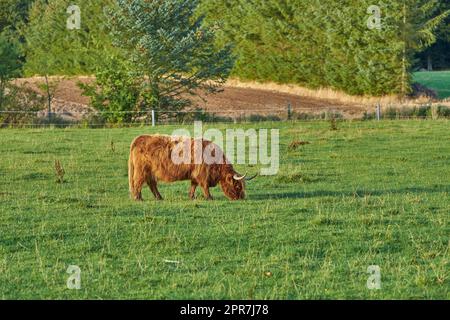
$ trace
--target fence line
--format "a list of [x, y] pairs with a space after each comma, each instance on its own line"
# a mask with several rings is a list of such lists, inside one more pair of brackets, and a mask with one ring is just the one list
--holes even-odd
[[[149, 123], [141, 122], [133, 122], [111, 123], [100, 124], [90, 123], [71, 122], [63, 123], [30, 123], [32, 122], [18, 124], [2, 123], [0, 121], [0, 130], [3, 128], [123, 128], [156, 127], [157, 125], [153, 125]], [[393, 119], [383, 119], [380, 121], [406, 121], [410, 120], [425, 121], [436, 121], [429, 117], [400, 117]], [[300, 120], [290, 120], [289, 122], [307, 123], [318, 122], [326, 122], [331, 120], [329, 119], [304, 119]], [[277, 121], [273, 120], [269, 120], [267, 121], [239, 121], [233, 123], [252, 123], [275, 122], [287, 122], [284, 120]], [[167, 125], [188, 124], [191, 122], [165, 122], [160, 125]], [[343, 122], [352, 121], [356, 120], [337, 119], [337, 121]], [[234, 122], [217, 121], [216, 124], [225, 123], [232, 123]], [[365, 120], [360, 119], [359, 121], [376, 121], [372, 119]], [[450, 118], [442, 118], [441, 120], [450, 120]]]
[[[91, 111], [52, 111], [51, 114], [149, 114], [153, 113], [160, 114], [174, 113], [179, 114], [195, 114], [193, 113], [202, 114], [238, 113], [261, 112], [265, 113], [269, 112], [280, 113], [295, 113], [295, 109], [288, 112], [284, 110], [260, 109], [248, 109], [244, 110], [228, 109], [217, 111], [193, 110], [192, 111], [186, 110], [158, 110], [136, 111], [97, 111], [99, 110]], [[10, 110], [0, 111], [0, 114], [47, 114], [48, 110], [34, 111]], [[316, 110], [317, 113], [329, 111], [339, 111], [339, 108], [332, 108], [324, 110]], [[312, 112], [313, 108], [306, 108]]]
[[[353, 120], [407, 120], [416, 119], [420, 120], [444, 118], [450, 120], [450, 108], [429, 104], [412, 107], [391, 105], [383, 107], [379, 103], [370, 111], [361, 109], [358, 116], [348, 116], [350, 108], [331, 106], [327, 108], [315, 109], [311, 107], [301, 107], [293, 108], [291, 102], [284, 106], [277, 109], [265, 108], [243, 109], [244, 110], [228, 109], [211, 111], [199, 109], [191, 110], [141, 110], [119, 111], [95, 110], [91, 108], [84, 110], [57, 110], [49, 112], [45, 110], [36, 111], [22, 110], [0, 110], [0, 127], [10, 126], [23, 127], [35, 127], [46, 126], [67, 127], [71, 126], [76, 127], [84, 126], [97, 127], [135, 126], [150, 125], [155, 126], [159, 124], [187, 123], [197, 120], [214, 123], [224, 122], [228, 123], [233, 122], [237, 123], [248, 122], [277, 121], [302, 121]], [[133, 117], [119, 124], [108, 122], [108, 116], [112, 115], [127, 116]], [[35, 116], [35, 119], [24, 118], [28, 115]], [[408, 113], [403, 110], [412, 110], [416, 113]], [[92, 116], [100, 116], [100, 119], [90, 118]], [[185, 117], [190, 114], [193, 117]]]

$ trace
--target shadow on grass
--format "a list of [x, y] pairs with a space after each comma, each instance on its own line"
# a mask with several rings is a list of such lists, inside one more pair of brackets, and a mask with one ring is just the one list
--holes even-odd
[[422, 187], [411, 187], [394, 190], [367, 190], [345, 191], [329, 191], [325, 190], [298, 192], [290, 192], [266, 194], [252, 194], [249, 198], [252, 200], [283, 199], [299, 199], [308, 198], [331, 197], [354, 197], [361, 198], [367, 196], [381, 196], [389, 194], [405, 194], [412, 193], [416, 194], [427, 193], [441, 193], [450, 192], [450, 185], [438, 185], [440, 186], [426, 188]]

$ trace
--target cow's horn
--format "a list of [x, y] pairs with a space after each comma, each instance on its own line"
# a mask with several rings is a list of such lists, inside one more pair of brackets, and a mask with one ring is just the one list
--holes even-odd
[[255, 174], [255, 175], [249, 178], [245, 178], [246, 181], [250, 181], [254, 179], [259, 175], [257, 174]]
[[238, 181], [244, 180], [246, 178], [247, 174], [247, 173], [243, 176], [241, 176], [241, 177], [236, 174], [233, 176], [234, 179]]

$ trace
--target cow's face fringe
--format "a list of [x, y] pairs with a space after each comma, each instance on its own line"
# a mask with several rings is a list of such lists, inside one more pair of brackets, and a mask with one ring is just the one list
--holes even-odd
[[226, 197], [230, 199], [231, 200], [240, 200], [245, 198], [245, 181], [243, 180], [238, 181], [234, 179], [234, 175], [237, 174], [232, 172], [224, 175], [220, 182], [221, 187]]

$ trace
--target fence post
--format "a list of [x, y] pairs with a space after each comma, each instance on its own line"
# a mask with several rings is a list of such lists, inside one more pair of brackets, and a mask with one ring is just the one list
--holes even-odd
[[376, 112], [377, 120], [380, 121], [381, 119], [381, 105], [379, 104], [377, 104], [376, 108]]
[[153, 110], [151, 111], [152, 115], [152, 127], [155, 127], [156, 125], [155, 110]]
[[287, 108], [288, 120], [291, 120], [292, 116], [292, 111], [291, 104], [289, 101]]

